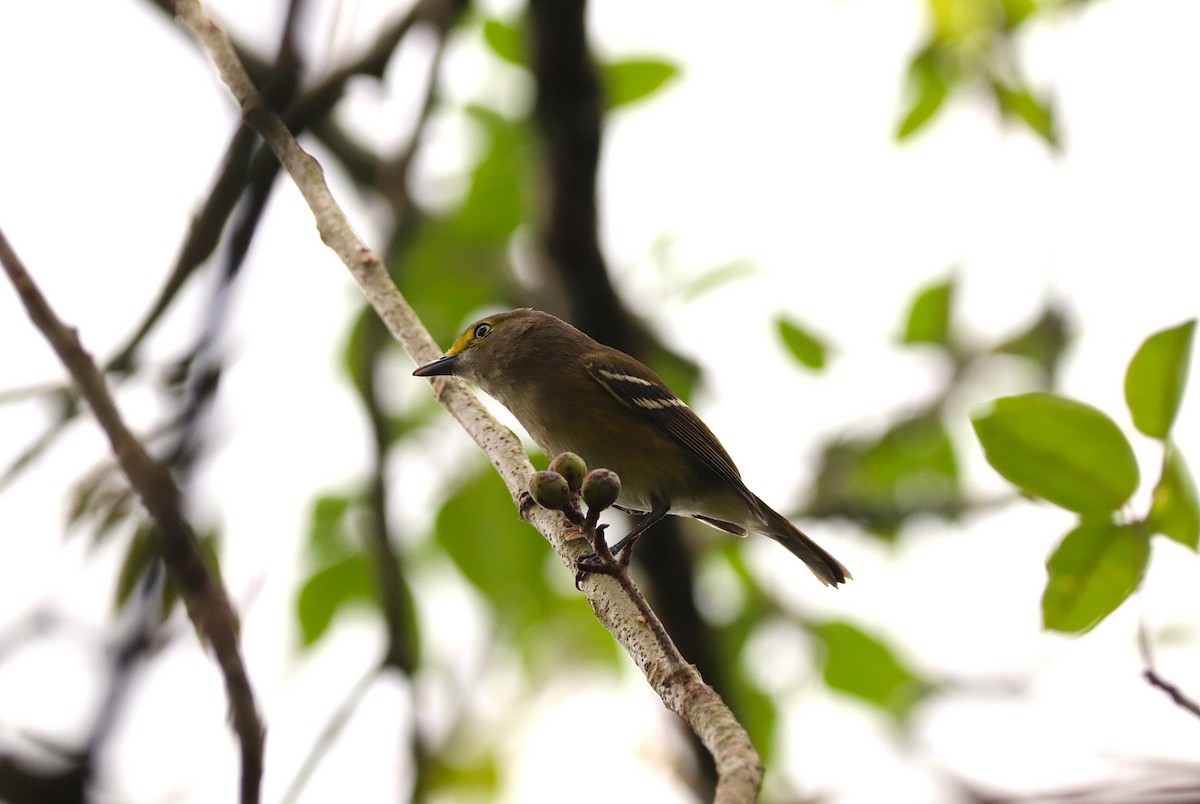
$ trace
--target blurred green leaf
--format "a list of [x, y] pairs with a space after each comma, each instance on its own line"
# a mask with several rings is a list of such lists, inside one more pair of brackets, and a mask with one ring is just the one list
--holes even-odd
[[1125, 397], [1136, 427], [1147, 436], [1159, 439], [1166, 439], [1178, 413], [1187, 379], [1196, 320], [1192, 319], [1179, 326], [1154, 333], [1142, 344], [1130, 362], [1125, 379]]
[[1140, 583], [1149, 557], [1149, 542], [1146, 532], [1138, 526], [1114, 524], [1110, 521], [1085, 519], [1074, 530], [1067, 534], [1047, 562], [1048, 579], [1042, 602], [1044, 628], [1070, 633], [1082, 633], [1091, 629], [1119, 606]]
[[491, 109], [477, 105], [469, 105], [464, 111], [483, 136], [485, 144], [482, 157], [473, 170], [469, 187], [462, 206], [454, 217], [454, 231], [463, 238], [487, 241], [507, 240], [521, 222], [525, 205], [524, 190], [525, 177], [531, 172], [532, 137], [527, 120], [507, 118]]
[[1039, 3], [1035, 0], [999, 0], [1004, 16], [1004, 26], [1009, 29], [1014, 29], [1020, 26], [1025, 20], [1039, 12]]
[[808, 515], [820, 517], [845, 516], [886, 539], [894, 538], [900, 526], [911, 516], [930, 513], [952, 520], [965, 504], [960, 483], [960, 473], [953, 442], [939, 414], [934, 411], [896, 422], [877, 438], [842, 439], [825, 447], [816, 477], [813, 497], [806, 507]]
[[943, 41], [963, 43], [985, 41], [993, 37], [997, 21], [996, 7], [993, 0], [927, 0], [927, 6], [932, 15], [936, 38]]
[[370, 329], [378, 320], [374, 309], [366, 304], [362, 304], [348, 332], [341, 356], [341, 369], [354, 385], [360, 396], [364, 397], [373, 390], [363, 386], [364, 373], [363, 364], [369, 357], [369, 348], [368, 337]]
[[68, 527], [78, 524], [98, 507], [97, 501], [107, 494], [107, 488], [110, 484], [110, 477], [112, 473], [108, 471], [93, 471], [80, 478], [71, 488], [69, 494], [68, 510], [66, 522]]
[[138, 527], [130, 541], [120, 567], [114, 592], [114, 609], [120, 611], [128, 602], [139, 581], [151, 563], [161, 555], [161, 542], [158, 531], [149, 524], [143, 524]]
[[357, 547], [349, 541], [345, 530], [346, 518], [351, 508], [351, 498], [345, 495], [325, 494], [318, 497], [313, 503], [309, 519], [308, 542], [312, 557], [316, 563], [324, 564], [339, 560], [357, 551]]
[[511, 497], [500, 478], [491, 470], [474, 472], [444, 503], [436, 518], [436, 539], [468, 581], [486, 596], [499, 617], [511, 624], [537, 619], [545, 607], [553, 603], [555, 596], [543, 580], [542, 572], [547, 546], [534, 529], [520, 520]]
[[446, 756], [444, 751], [432, 752], [425, 760], [424, 772], [427, 776], [426, 783], [429, 789], [438, 795], [433, 795], [432, 800], [469, 801], [493, 801], [498, 799], [499, 781], [498, 759], [493, 753], [486, 753], [464, 762], [456, 762]]
[[1182, 454], [1175, 445], [1168, 445], [1165, 453], [1161, 477], [1152, 495], [1152, 503], [1147, 525], [1151, 532], [1161, 533], [1195, 550], [1200, 546], [1200, 504], [1195, 483]]
[[1139, 477], [1137, 464], [1131, 446], [1115, 423], [1101, 411], [1084, 403], [1040, 392], [997, 399], [972, 416], [972, 422], [988, 461], [1001, 475], [1025, 491], [1073, 511], [1088, 512], [1115, 510], [1125, 503], [1136, 489]]
[[340, 494], [323, 494], [314, 501], [310, 514], [307, 547], [309, 564], [316, 567], [302, 585], [296, 603], [302, 648], [308, 648], [323, 636], [342, 607], [349, 603], [373, 600], [376, 594], [375, 576], [371, 557], [363, 551], [361, 535], [356, 532], [356, 517], [365, 514], [353, 496]]
[[675, 290], [676, 294], [684, 301], [691, 301], [726, 284], [742, 279], [755, 273], [757, 267], [748, 259], [738, 259], [721, 264], [702, 272], [696, 276], [685, 278], [677, 283]]
[[612, 110], [649, 97], [658, 91], [666, 84], [680, 74], [680, 68], [674, 63], [658, 59], [631, 59], [606, 64], [601, 68], [606, 89], [607, 109]]
[[740, 671], [735, 673], [730, 703], [736, 713], [740, 723], [746, 730], [764, 763], [770, 762], [777, 749], [777, 729], [779, 718], [777, 702], [774, 697], [761, 689], [747, 678]]
[[[147, 522], [139, 525], [129, 543], [119, 571], [114, 592], [114, 609], [120, 611], [128, 603], [146, 571], [161, 557], [162, 551], [161, 533], [155, 525]], [[220, 537], [219, 531], [211, 530], [196, 535], [201, 557], [218, 583], [222, 582], [219, 557]], [[178, 600], [178, 588], [168, 574], [163, 580], [160, 603], [163, 617], [169, 615]]]
[[326, 566], [313, 573], [304, 583], [297, 600], [297, 610], [303, 648], [311, 646], [326, 633], [335, 616], [344, 605], [350, 602], [371, 600], [374, 593], [374, 583], [368, 558], [359, 552]]
[[851, 624], [839, 620], [812, 626], [811, 631], [822, 642], [825, 654], [824, 679], [829, 688], [843, 692], [882, 709], [898, 719], [904, 718], [932, 686], [903, 664], [886, 644]]
[[68, 529], [91, 520], [88, 549], [99, 548], [113, 535], [119, 531], [119, 526], [128, 521], [140, 522], [144, 520], [137, 498], [124, 476], [113, 464], [90, 472], [77, 481], [71, 489], [67, 520]]
[[504, 61], [519, 67], [527, 67], [526, 55], [528, 51], [525, 32], [515, 24], [492, 18], [484, 20], [482, 31], [485, 42], [493, 53]]
[[515, 505], [501, 479], [490, 469], [473, 473], [444, 503], [436, 519], [435, 542], [442, 547], [468, 582], [485, 597], [508, 643], [520, 652], [529, 671], [541, 678], [573, 663], [590, 662], [616, 666], [617, 649], [609, 634], [597, 625], [583, 596], [562, 597], [550, 584], [546, 569], [551, 549], [537, 531], [519, 519]]
[[1039, 365], [1042, 369], [1048, 385], [1053, 386], [1057, 376], [1058, 367], [1071, 338], [1069, 321], [1062, 310], [1052, 305], [1047, 305], [1038, 319], [1029, 327], [994, 347], [993, 351], [998, 354], [1006, 354], [1029, 359]]
[[533, 174], [531, 159], [532, 139], [528, 120], [510, 120], [482, 106], [469, 106], [464, 112], [482, 138], [482, 156], [471, 172], [466, 194], [459, 208], [448, 214], [424, 218], [414, 240], [398, 259], [394, 271], [402, 291], [420, 311], [429, 329], [447, 341], [458, 334], [464, 312], [490, 305], [506, 307], [513, 288], [509, 250], [510, 240], [527, 213], [527, 177]]
[[1014, 86], [999, 80], [993, 80], [991, 84], [994, 97], [1002, 114], [1006, 116], [1014, 116], [1020, 119], [1035, 133], [1054, 148], [1058, 148], [1060, 143], [1055, 116], [1049, 99], [1036, 97], [1031, 90], [1022, 86]]
[[930, 286], [922, 290], [913, 301], [901, 341], [906, 344], [929, 343], [944, 346], [948, 344], [951, 311], [954, 289], [954, 280], [948, 280]]
[[949, 91], [951, 80], [943, 70], [933, 45], [927, 45], [911, 62], [908, 69], [909, 92], [912, 98], [896, 130], [896, 138], [902, 141], [911, 137], [928, 124], [942, 107]]
[[813, 370], [822, 370], [825, 366], [828, 348], [823, 340], [817, 337], [794, 320], [785, 315], [781, 315], [776, 318], [776, 324], [779, 335], [784, 344], [793, 357], [802, 365]]
[[769, 619], [778, 613], [776, 607], [765, 596], [748, 564], [740, 545], [734, 540], [721, 540], [712, 544], [712, 555], [719, 555], [728, 565], [744, 593], [744, 604], [735, 618], [714, 628], [717, 637], [713, 645], [719, 667], [728, 669], [720, 680], [723, 696], [746, 730], [765, 763], [770, 763], [775, 754], [777, 733], [778, 715], [775, 699], [759, 687], [756, 680], [748, 676], [746, 663], [743, 657], [748, 642]]

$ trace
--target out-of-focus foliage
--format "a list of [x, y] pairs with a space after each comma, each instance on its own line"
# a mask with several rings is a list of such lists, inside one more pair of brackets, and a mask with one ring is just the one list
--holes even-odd
[[1026, 492], [1081, 515], [1077, 527], [1066, 535], [1047, 563], [1048, 579], [1042, 603], [1044, 627], [1077, 634], [1089, 630], [1119, 606], [1140, 584], [1150, 553], [1150, 536], [1157, 532], [1196, 550], [1200, 534], [1200, 511], [1195, 484], [1181, 454], [1168, 438], [1180, 407], [1188, 372], [1195, 320], [1152, 334], [1137, 351], [1126, 370], [1125, 396], [1134, 425], [1144, 434], [1162, 442], [1163, 458], [1149, 511], [1140, 518], [1122, 510], [1138, 486], [1139, 470], [1131, 445], [1116, 423], [1093, 406], [1053, 394], [1033, 394], [996, 400], [974, 414], [973, 423], [988, 460], [997, 471]]
[[922, 513], [933, 513], [950, 518], [957, 516], [967, 504], [961, 485], [958, 461], [954, 446], [940, 412], [933, 411], [894, 421], [881, 434], [869, 436], [846, 436], [826, 445], [805, 514], [817, 517], [843, 517], [858, 522], [878, 536], [890, 540], [895, 538], [901, 526], [912, 517]]
[[949, 277], [917, 291], [904, 317], [899, 343], [906, 348], [931, 350], [949, 365], [947, 384], [916, 410], [898, 415], [879, 432], [846, 434], [826, 444], [803, 512], [812, 517], [841, 517], [855, 521], [874, 534], [887, 540], [895, 539], [901, 527], [913, 517], [931, 514], [952, 521], [983, 502], [969, 498], [963, 488], [958, 452], [949, 427], [950, 403], [957, 389], [971, 372], [986, 371], [997, 358], [1022, 358], [1037, 367], [1042, 387], [1052, 387], [1061, 358], [1069, 341], [1069, 329], [1063, 309], [1049, 303], [1032, 325], [994, 344], [977, 344], [954, 324], [955, 279]]
[[885, 643], [847, 622], [831, 621], [810, 626], [810, 631], [822, 646], [824, 655], [823, 677], [828, 687], [853, 696], [885, 711], [899, 719], [905, 718], [917, 702], [930, 690], [931, 686], [903, 663]]
[[324, 495], [315, 501], [311, 513], [308, 538], [308, 560], [315, 568], [302, 586], [297, 599], [297, 613], [303, 647], [311, 646], [323, 636], [340, 610], [349, 603], [368, 603], [374, 599], [374, 588], [369, 554], [355, 519], [368, 515], [357, 502], [345, 495]]
[[550, 584], [551, 570], [546, 564], [554, 558], [543, 539], [529, 525], [520, 520], [513, 502], [500, 478], [488, 467], [472, 473], [441, 506], [435, 528], [435, 539], [467, 581], [485, 598], [498, 626], [497, 640], [519, 651], [531, 676], [544, 679], [560, 669], [579, 663], [599, 663], [616, 668], [619, 650], [608, 634], [598, 627], [584, 597], [566, 593]]
[[955, 287], [953, 280], [947, 280], [927, 287], [918, 294], [912, 303], [901, 340], [905, 344], [914, 344], [925, 343], [946, 346], [950, 338], [950, 319], [953, 295]]
[[[1200, 507], [1192, 475], [1170, 436], [1186, 382], [1194, 321], [1151, 336], [1129, 365], [1125, 394], [1137, 430], [1163, 442], [1163, 461], [1148, 513], [1140, 519], [1120, 511], [1137, 485], [1139, 471], [1125, 436], [1108, 416], [1082, 403], [1037, 392], [1001, 400], [974, 421], [989, 460], [1019, 488], [1084, 514], [1050, 557], [1042, 610], [1046, 628], [1081, 633], [1099, 622], [1139, 586], [1155, 532], [1196, 550], [1200, 536]], [[976, 343], [955, 322], [956, 281], [952, 276], [919, 290], [904, 313], [898, 343], [946, 364], [945, 383], [914, 409], [879, 411], [887, 422], [868, 432], [850, 428], [825, 444], [801, 513], [810, 518], [846, 518], [884, 540], [897, 540], [912, 520], [933, 515], [951, 520], [991, 502], [968, 496], [951, 402], [971, 373], [988, 371], [998, 359], [1023, 361], [1035, 369], [1037, 390], [1052, 389], [1072, 332], [1063, 307], [1049, 302], [1031, 324], [994, 343]], [[487, 468], [469, 466], [456, 473], [436, 505], [431, 539], [408, 533], [390, 543], [413, 578], [428, 570], [451, 575], [481, 601], [491, 620], [486, 652], [515, 654], [525, 672], [510, 705], [517, 706], [566, 669], [618, 673], [625, 661], [537, 533], [521, 521], [501, 481]], [[395, 280], [436, 336], [449, 337], [477, 308], [503, 308], [525, 300], [528, 290], [511, 271], [514, 240], [540, 222], [538, 140], [528, 115], [484, 98], [438, 112], [457, 117], [472, 130], [475, 159], [457, 176], [462, 198], [403, 220], [386, 255]], [[782, 621], [796, 639], [814, 644], [812, 678], [901, 724], [943, 685], [918, 673], [882, 635], [843, 620], [805, 621], [763, 589], [734, 540], [723, 540], [701, 559], [720, 563], [740, 604], [730, 616], [708, 625], [728, 700], [770, 767], [776, 754], [781, 705], [745, 660], [757, 636]], [[1060, 138], [1051, 98], [1030, 86], [1017, 59], [1019, 38], [1034, 24], [1084, 0], [928, 0], [930, 27], [907, 68], [911, 94], [896, 133], [903, 140], [930, 126], [950, 98], [983, 90], [1001, 112], [1057, 148]], [[374, 489], [363, 486], [320, 496], [312, 505], [296, 612], [302, 649], [319, 644], [347, 610], [382, 610], [382, 562], [392, 561], [371, 539], [387, 532]], [[365, 306], [350, 326], [341, 362], [371, 424], [380, 479], [398, 451], [446, 424], [426, 393], [415, 401], [384, 387], [379, 371], [410, 366]], [[124, 604], [158, 551], [155, 533], [144, 526], [127, 486], [110, 467], [88, 475], [75, 487], [69, 521], [90, 524], [94, 543], [128, 534], [128, 544], [116, 586], [117, 605]], [[504, 769], [496, 735], [488, 745], [466, 711], [443, 743], [420, 746], [420, 792], [486, 799], [495, 797]], [[683, 70], [668, 58], [632, 57], [600, 62], [606, 112], [624, 111], [670, 87]], [[529, 33], [523, 21], [488, 18], [472, 10], [450, 36], [482, 43], [500, 67], [529, 71]], [[687, 303], [755, 270], [743, 259], [695, 272], [678, 269], [670, 259], [670, 237], [661, 237], [662, 298]], [[836, 333], [818, 334], [793, 315], [781, 314], [774, 321], [782, 346], [805, 370], [828, 370]], [[653, 366], [686, 400], [698, 377], [694, 367], [675, 361]], [[422, 674], [451, 676], [422, 658], [414, 616], [403, 625]], [[200, 538], [207, 557], [217, 569], [218, 532]], [[472, 752], [455, 745], [455, 732], [476, 736]]]
[[[682, 73], [677, 63], [659, 58], [641, 57], [601, 63], [598, 70], [604, 84], [606, 109], [610, 111], [652, 97]], [[484, 40], [490, 51], [505, 63], [528, 69], [529, 61], [528, 34], [522, 21], [503, 20], [496, 18], [485, 18], [482, 24]]]
[[776, 326], [781, 339], [790, 354], [800, 365], [817, 372], [825, 367], [829, 349], [823, 339], [816, 335], [789, 316], [781, 315], [776, 318]]
[[610, 110], [629, 105], [652, 96], [680, 74], [680, 68], [673, 63], [662, 60], [642, 58], [619, 61], [603, 65], [601, 71], [604, 80], [606, 102]]
[[909, 98], [896, 131], [897, 138], [904, 141], [930, 125], [950, 97], [980, 90], [987, 92], [1003, 118], [1017, 120], [1055, 149], [1060, 147], [1060, 134], [1052, 100], [1049, 95], [1032, 88], [1019, 61], [1019, 37], [1038, 21], [1053, 17], [1068, 9], [1084, 5], [1089, 0], [928, 0], [929, 30], [924, 41], [910, 61], [908, 69]]
[[1154, 489], [1148, 525], [1153, 532], [1161, 533], [1196, 551], [1200, 541], [1200, 503], [1197, 499], [1197, 490], [1194, 480], [1182, 455], [1174, 445], [1168, 445], [1165, 451], [1160, 480]]

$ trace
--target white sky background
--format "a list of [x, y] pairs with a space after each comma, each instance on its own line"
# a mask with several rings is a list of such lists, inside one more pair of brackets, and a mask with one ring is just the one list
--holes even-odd
[[[852, 0], [673, 7], [597, 1], [591, 10], [599, 52], [608, 57], [660, 54], [681, 60], [686, 76], [657, 101], [625, 111], [608, 127], [602, 185], [604, 244], [625, 299], [656, 321], [665, 338], [712, 369], [700, 408], [760, 495], [783, 508], [802, 482], [769, 464], [781, 448], [788, 468], [830, 433], [920, 400], [936, 381], [936, 362], [892, 348], [904, 306], [920, 283], [957, 271], [960, 319], [988, 338], [1019, 329], [1050, 295], [1066, 300], [1083, 328], [1064, 371], [1064, 392], [1099, 405], [1130, 430], [1121, 393], [1124, 365], [1146, 334], [1196, 315], [1200, 302], [1200, 151], [1195, 76], [1200, 75], [1200, 8], [1186, 0], [1109, 0], [1031, 34], [1022, 55], [1036, 87], [1054, 89], [1066, 146], [1056, 157], [1024, 129], [1001, 125], [986, 98], [959, 98], [911, 145], [893, 143], [907, 57], [921, 36], [922, 4]], [[845, 616], [891, 638], [920, 670], [936, 676], [1015, 678], [1038, 671], [1027, 699], [949, 701], [921, 710], [921, 760], [899, 753], [875, 712], [806, 684], [788, 700], [782, 753], [805, 792], [834, 791], [844, 801], [953, 799], [925, 770], [943, 764], [1016, 789], [1100, 778], [1111, 756], [1194, 758], [1200, 750], [1200, 727], [1141, 682], [1133, 637], [1139, 615], [1155, 627], [1187, 624], [1193, 629], [1179, 647], [1162, 646], [1159, 669], [1200, 695], [1195, 555], [1159, 540], [1143, 592], [1085, 640], [1063, 640], [1037, 631], [1043, 559], [1069, 521], [1045, 508], [1024, 505], [954, 528], [932, 523], [891, 555], [847, 528], [823, 527], [819, 539], [855, 571], [856, 582], [833, 594], [762, 542], [746, 548], [771, 585], [809, 616]], [[210, 181], [234, 123], [234, 107], [188, 40], [140, 2], [24, 4], [0, 10], [0, 224], [62, 317], [77, 326], [92, 353], [107, 356], [154, 293]], [[301, 538], [311, 496], [357, 476], [366, 431], [334, 367], [355, 293], [340, 263], [321, 244], [296, 191], [281, 185], [253, 250], [230, 330], [236, 360], [222, 389], [216, 455], [196, 492], [221, 512], [226, 582], [243, 607], [246, 653], [269, 728], [265, 801], [277, 800], [327, 712], [378, 653], [382, 637], [368, 620], [350, 621], [310, 657], [296, 657], [293, 610]], [[607, 681], [546, 691], [513, 730], [509, 800], [608, 800], [648, 783], [662, 802], [681, 795], [662, 769], [671, 723], [634, 675], [623, 687]], [[236, 771], [217, 672], [187, 637], [149, 670], [112, 747], [113, 789], [124, 800], [228, 800]], [[118, 550], [87, 557], [81, 540], [61, 540], [65, 485], [104, 453], [100, 435], [81, 425], [0, 498], [0, 631], [42, 602], [78, 622], [104, 625]], [[23, 727], [68, 738], [86, 718], [92, 658], [73, 634], [0, 661], [0, 734], [6, 742]], [[409, 710], [403, 691], [385, 684], [373, 693], [310, 785], [308, 802], [345, 795], [347, 777], [368, 782], [355, 801], [395, 801], [403, 771], [379, 771], [395, 757]], [[63, 373], [8, 291], [0, 290], [0, 388], [61, 379]], [[668, 298], [648, 255], [663, 232], [673, 235], [678, 266], [692, 273], [744, 256], [760, 269], [754, 277], [687, 304]], [[788, 365], [769, 322], [784, 310], [829, 336], [839, 351], [830, 373], [810, 378]], [[328, 33], [335, 3], [320, 4], [311, 66], [319, 71], [372, 29], [388, 4], [346, 2], [336, 36]], [[451, 99], [493, 98], [506, 73], [464, 47], [447, 66]], [[792, 689], [808, 671], [807, 646], [772, 636], [758, 646], [766, 689]], [[280, 3], [217, 3], [214, 9], [241, 37], [272, 48]], [[383, 96], [365, 82], [353, 109], [379, 131], [407, 120], [412, 102], [401, 88]], [[44, 413], [33, 404], [0, 408], [0, 447], [10, 456], [40, 428]], [[610, 775], [579, 784], [581, 728], [596, 723], [609, 734]], [[166, 360], [192, 331], [203, 289], [195, 289], [150, 350]], [[474, 603], [437, 578], [424, 581], [426, 611], [455, 612], [472, 629]], [[1186, 397], [1177, 436], [1193, 466], [1200, 465], [1195, 387]], [[462, 148], [448, 125], [421, 176], [444, 179]], [[377, 243], [370, 210], [334, 173], [334, 190], [363, 235]], [[979, 489], [1003, 488], [966, 439], [963, 459]], [[131, 420], [150, 420], [153, 395], [133, 388], [119, 398]], [[290, 415], [254, 404], [284, 383], [294, 395]], [[431, 634], [433, 655], [454, 657], [454, 635]], [[1135, 439], [1148, 487], [1158, 455]], [[295, 457], [264, 476], [258, 462], [282, 453]], [[427, 683], [422, 696], [445, 703], [457, 693]], [[403, 63], [389, 74], [398, 84], [414, 80]], [[786, 447], [768, 428], [788, 420]], [[980, 400], [1018, 387], [978, 388]]]

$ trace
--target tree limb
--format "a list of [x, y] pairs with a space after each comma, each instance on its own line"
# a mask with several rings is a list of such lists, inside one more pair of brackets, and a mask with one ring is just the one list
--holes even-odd
[[237, 617], [223, 589], [214, 579], [203, 558], [195, 532], [181, 510], [181, 493], [171, 474], [151, 457], [125, 424], [108, 390], [103, 375], [82, 345], [76, 331], [61, 322], [6, 239], [0, 231], [0, 261], [34, 324], [43, 334], [73, 378], [107, 437], [118, 463], [162, 534], [163, 558], [200, 636], [212, 647], [224, 677], [234, 729], [240, 742], [242, 767], [241, 800], [245, 804], [254, 804], [259, 800], [262, 771], [264, 732], [238, 642]]
[[[425, 363], [442, 353], [390, 278], [381, 259], [357, 237], [326, 185], [321, 166], [298, 145], [282, 120], [262, 100], [223, 30], [207, 16], [198, 0], [176, 0], [176, 14], [202, 44], [238, 103], [243, 118], [264, 140], [283, 164], [312, 210], [322, 240], [343, 260], [368, 300], [393, 335], [416, 361]], [[721, 778], [715, 800], [729, 802], [754, 800], [761, 782], [762, 765], [746, 734], [716, 694], [670, 644], [661, 644], [638, 607], [611, 576], [589, 575], [581, 586], [601, 623], [618, 639], [664, 702], [695, 730], [714, 755]], [[435, 395], [485, 452], [503, 479], [515, 502], [526, 488], [533, 470], [516, 435], [495, 420], [461, 382], [446, 377], [434, 381]], [[591, 549], [582, 535], [561, 513], [533, 507], [526, 518], [549, 540], [565, 565], [574, 571], [576, 559]]]

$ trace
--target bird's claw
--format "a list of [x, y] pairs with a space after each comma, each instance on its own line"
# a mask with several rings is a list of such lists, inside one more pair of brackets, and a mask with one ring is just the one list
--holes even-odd
[[519, 514], [521, 519], [526, 519], [529, 513], [537, 504], [531, 494], [528, 490], [524, 490], [519, 494], [518, 506]]

